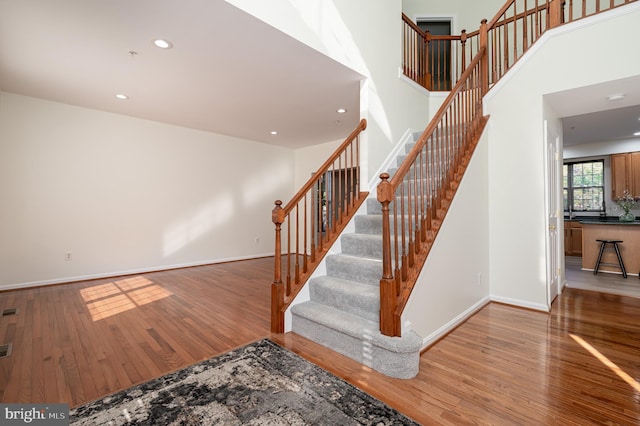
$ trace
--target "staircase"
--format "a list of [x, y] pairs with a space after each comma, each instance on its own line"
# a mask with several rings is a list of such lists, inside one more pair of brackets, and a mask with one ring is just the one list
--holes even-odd
[[[284, 333], [284, 313], [290, 306], [292, 331], [336, 351], [386, 375], [397, 378], [410, 378], [417, 375], [422, 338], [402, 323], [402, 316], [427, 257], [475, 148], [488, 120], [483, 114], [482, 99], [488, 91], [516, 62], [546, 30], [637, 0], [626, 0], [622, 3], [610, 2], [608, 7], [597, 6], [594, 11], [585, 9], [586, 2], [570, 2], [567, 9], [563, 0], [548, 0], [541, 6], [527, 7], [527, 0], [508, 0], [491, 22], [483, 20], [478, 31], [452, 38], [450, 43], [460, 43], [458, 51], [461, 74], [455, 78], [455, 85], [423, 133], [414, 137], [415, 143], [408, 143], [404, 148], [405, 154], [396, 157], [397, 168], [382, 174], [375, 198], [366, 198], [366, 213], [353, 216], [355, 233], [342, 233], [346, 225], [366, 197], [364, 192], [337, 221], [342, 226], [320, 231], [313, 228], [320, 216], [298, 221], [298, 210], [307, 211], [305, 204], [296, 209], [277, 206], [272, 215], [276, 227], [275, 278], [272, 288], [272, 332]], [[404, 73], [419, 84], [429, 83], [423, 76], [430, 71], [423, 59], [428, 57], [429, 41], [438, 37], [425, 34], [403, 16], [408, 28], [405, 32]], [[311, 228], [311, 243], [307, 242], [307, 232], [292, 231], [294, 243], [288, 243], [286, 277], [283, 283], [280, 271], [280, 233], [286, 217], [286, 223], [300, 222]], [[311, 278], [314, 268], [307, 268], [307, 259], [316, 265], [324, 254], [326, 275]], [[309, 301], [289, 306], [305, 283], [309, 286]], [[328, 238], [316, 247], [313, 236], [317, 234]], [[314, 183], [308, 183], [299, 194], [316, 187]], [[339, 248], [328, 250], [337, 238]], [[513, 45], [513, 51], [495, 47]], [[327, 168], [318, 171], [315, 176], [324, 176]], [[299, 195], [295, 197], [297, 203], [308, 198]], [[333, 156], [324, 164], [336, 164]], [[311, 200], [315, 200], [318, 194], [312, 190]], [[305, 251], [310, 244], [311, 256]], [[305, 261], [298, 267], [299, 258]], [[305, 250], [301, 256], [299, 247]]]
[[[343, 234], [340, 238], [341, 253], [328, 255], [326, 259], [326, 275], [313, 278], [308, 282], [310, 297], [309, 301], [292, 306], [292, 331], [332, 349], [390, 377], [407, 379], [417, 375], [422, 339], [415, 332], [404, 330], [401, 337], [391, 337], [381, 334], [379, 321], [380, 311], [380, 278], [382, 274], [382, 222], [381, 205], [374, 196], [366, 200], [366, 214], [355, 215], [355, 233]], [[404, 148], [407, 154], [415, 143], [407, 143]], [[403, 161], [406, 155], [400, 155], [395, 159], [398, 165]], [[394, 173], [397, 168], [388, 171]]]

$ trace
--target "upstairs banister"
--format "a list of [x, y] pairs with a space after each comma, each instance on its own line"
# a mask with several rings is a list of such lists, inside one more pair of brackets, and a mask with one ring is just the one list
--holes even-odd
[[570, 22], [600, 13], [601, 12], [621, 6], [635, 1], [637, 0], [574, 0], [564, 0], [561, 5], [562, 11], [562, 15], [560, 23], [565, 23]]
[[[489, 68], [488, 82], [489, 88], [500, 79], [548, 29], [637, 1], [638, 0], [508, 0], [491, 20], [483, 21], [487, 37], [487, 52]], [[423, 31], [403, 13], [404, 32], [403, 67], [404, 74], [428, 90], [439, 91], [448, 91], [457, 80], [470, 61], [477, 53], [480, 47], [481, 30], [463, 33], [457, 36], [433, 36]]]
[[275, 333], [284, 333], [284, 313], [329, 249], [332, 244], [369, 193], [360, 191], [360, 133], [366, 129], [367, 123], [363, 118], [357, 126], [345, 140], [283, 208], [283, 202], [278, 199], [272, 212], [272, 220], [275, 226], [274, 281], [272, 285], [271, 302], [271, 330]]

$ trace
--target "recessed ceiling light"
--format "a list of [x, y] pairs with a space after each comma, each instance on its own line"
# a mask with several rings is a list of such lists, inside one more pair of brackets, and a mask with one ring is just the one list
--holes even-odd
[[609, 101], [614, 101], [621, 100], [625, 98], [625, 94], [612, 94], [614, 95], [610, 95], [608, 98]]
[[634, 136], [640, 136], [640, 132], [636, 132], [635, 131]]
[[346, 113], [348, 111], [344, 108], [339, 108], [337, 111], [337, 113], [342, 114]]
[[155, 46], [156, 46], [163, 49], [170, 49], [174, 46], [173, 45], [170, 41], [163, 39], [155, 39], [153, 42]]
[[270, 134], [273, 135], [278, 135], [278, 132], [276, 131], [271, 131]]
[[118, 99], [123, 100], [127, 100], [128, 98], [128, 96], [124, 94], [117, 94], [114, 96]]

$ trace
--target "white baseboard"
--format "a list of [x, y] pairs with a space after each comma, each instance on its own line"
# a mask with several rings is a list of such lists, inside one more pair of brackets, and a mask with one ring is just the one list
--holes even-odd
[[502, 303], [518, 307], [526, 308], [546, 312], [550, 312], [546, 305], [533, 303], [521, 300], [506, 298], [498, 296], [492, 296], [490, 297], [485, 297], [447, 323], [434, 332], [423, 339], [422, 346], [422, 350], [426, 349], [434, 344], [468, 319], [484, 307], [491, 302], [495, 302]]
[[426, 349], [448, 334], [485, 306], [491, 301], [489, 297], [485, 297], [477, 302], [440, 328], [423, 339], [422, 346], [422, 350]]
[[491, 301], [496, 302], [503, 303], [508, 305], [541, 311], [544, 312], [549, 312], [549, 308], [546, 304], [542, 304], [534, 303], [528, 301], [492, 295], [491, 297]]

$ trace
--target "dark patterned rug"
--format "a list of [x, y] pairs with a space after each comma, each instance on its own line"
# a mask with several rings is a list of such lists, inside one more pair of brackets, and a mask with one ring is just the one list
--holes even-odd
[[270, 341], [265, 339], [195, 365], [76, 408], [70, 411], [71, 425], [245, 425], [413, 425], [417, 424], [392, 408], [328, 372]]

